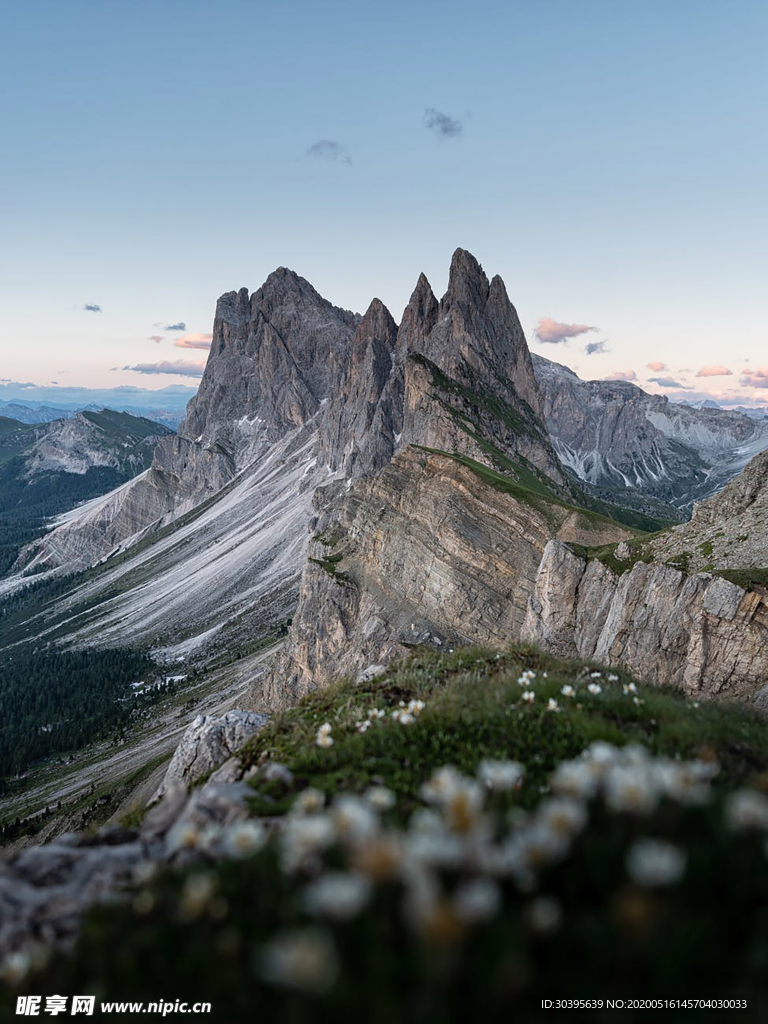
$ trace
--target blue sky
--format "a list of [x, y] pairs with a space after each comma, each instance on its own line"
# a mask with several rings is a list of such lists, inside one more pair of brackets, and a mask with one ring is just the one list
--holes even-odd
[[[0, 376], [6, 379], [103, 387], [194, 382], [218, 294], [245, 285], [254, 290], [277, 265], [290, 265], [336, 304], [363, 311], [375, 293], [399, 316], [422, 269], [441, 293], [451, 253], [459, 245], [474, 251], [489, 273], [501, 273], [534, 349], [577, 368], [581, 376], [633, 375], [645, 387], [678, 396], [710, 392], [730, 402], [768, 398], [765, 311], [766, 143], [765, 114], [768, 7], [762, 0], [551, 0], [492, 3], [387, 3], [134, 0], [47, 2], [5, 3], [0, 16], [0, 73], [4, 155], [0, 168], [3, 203], [0, 249]], [[534, 328], [544, 318], [572, 329], [561, 344], [536, 341]], [[181, 360], [185, 375], [150, 372]], [[450, 118], [429, 128], [428, 109]], [[587, 355], [585, 345], [602, 342], [605, 351]], [[696, 377], [705, 366], [731, 373]], [[542, 338], [565, 333], [544, 323]]]

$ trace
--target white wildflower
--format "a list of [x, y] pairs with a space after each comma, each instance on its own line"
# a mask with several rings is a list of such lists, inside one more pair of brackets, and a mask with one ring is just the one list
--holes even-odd
[[534, 691], [529, 690], [523, 692], [522, 696], [522, 700], [528, 703], [533, 703], [535, 700], [535, 695]]
[[588, 692], [593, 695], [598, 695], [602, 692], [602, 688], [599, 684], [595, 683], [590, 683], [587, 687]]
[[586, 799], [594, 795], [598, 784], [598, 779], [590, 764], [583, 760], [561, 762], [550, 778], [550, 784], [553, 791], [560, 794]]
[[453, 896], [452, 905], [455, 915], [462, 923], [473, 924], [487, 920], [497, 913], [501, 904], [501, 896], [498, 886], [491, 879], [477, 878], [466, 882], [459, 887]]
[[619, 811], [627, 811], [638, 814], [649, 814], [656, 808], [658, 801], [658, 793], [649, 773], [636, 767], [613, 766], [609, 771], [605, 780], [606, 802], [613, 809]]
[[368, 902], [371, 892], [371, 881], [362, 874], [354, 873], [334, 872], [323, 875], [310, 884], [304, 893], [304, 903], [308, 912], [337, 920], [349, 920], [358, 915]]
[[546, 710], [556, 712], [560, 711], [560, 709], [557, 700], [553, 698], [549, 698], [546, 708]]
[[206, 909], [214, 894], [216, 887], [216, 880], [213, 875], [206, 873], [197, 873], [188, 877], [183, 888], [180, 901], [180, 905], [184, 914], [189, 917], [196, 917]]
[[535, 898], [528, 907], [528, 914], [531, 926], [537, 933], [548, 934], [557, 930], [561, 923], [563, 914], [561, 905], [558, 900], [550, 896], [542, 895]]
[[602, 677], [602, 673], [599, 671], [594, 671], [590, 673], [590, 678], [595, 679], [603, 678]]
[[574, 697], [576, 692], [573, 686], [567, 684], [562, 687], [560, 692], [564, 696], [569, 698]]
[[327, 992], [334, 984], [339, 971], [338, 958], [332, 940], [326, 933], [315, 928], [307, 928], [286, 933], [276, 939], [263, 949], [261, 959], [261, 976], [267, 982], [316, 994]]
[[331, 735], [331, 725], [326, 722], [318, 728], [316, 736], [316, 745], [323, 749], [327, 749], [333, 745], [334, 741]]
[[407, 707], [408, 713], [414, 716], [418, 716], [425, 707], [425, 702], [421, 700], [415, 699], [410, 701]]
[[296, 816], [288, 816], [280, 834], [281, 862], [284, 871], [291, 872], [298, 869], [312, 856], [333, 843], [335, 836], [333, 824], [326, 814], [307, 814]]
[[631, 682], [622, 686], [624, 694], [628, 695], [637, 693], [637, 686]]
[[441, 804], [465, 781], [465, 777], [453, 766], [449, 765], [436, 770], [427, 782], [420, 787], [420, 795], [426, 802]]
[[299, 794], [292, 805], [292, 811], [303, 814], [313, 814], [322, 810], [325, 805], [325, 794], [313, 787], [308, 787]]
[[634, 697], [633, 698], [633, 703], [637, 706], [642, 706], [645, 702], [644, 700], [636, 696]]
[[746, 830], [751, 829], [768, 830], [768, 797], [754, 790], [748, 789], [741, 789], [729, 795], [725, 807], [726, 820], [731, 828], [735, 830]]
[[652, 839], [641, 839], [629, 849], [626, 860], [627, 871], [634, 882], [645, 887], [660, 887], [676, 883], [681, 879], [685, 871], [687, 860], [686, 853], [668, 842]]
[[0, 977], [8, 984], [12, 986], [17, 985], [22, 982], [30, 970], [32, 963], [32, 959], [28, 952], [22, 950], [10, 953], [4, 958], [0, 964]]
[[382, 813], [394, 807], [396, 801], [394, 793], [384, 786], [372, 786], [366, 792], [364, 796], [369, 805], [377, 812]]
[[515, 761], [486, 759], [481, 762], [478, 768], [478, 777], [489, 789], [497, 791], [507, 791], [520, 788], [525, 770], [522, 765]]
[[225, 854], [231, 857], [246, 857], [255, 853], [263, 847], [267, 839], [267, 832], [263, 824], [255, 820], [249, 820], [234, 824], [225, 830], [222, 837], [222, 849]]
[[330, 810], [332, 822], [338, 837], [350, 843], [355, 843], [371, 837], [379, 829], [379, 820], [368, 802], [363, 798], [349, 794], [345, 794], [336, 798]]
[[606, 766], [617, 762], [621, 756], [620, 750], [612, 744], [601, 740], [597, 740], [592, 742], [585, 752], [585, 757], [596, 764]]
[[566, 797], [556, 797], [542, 804], [537, 811], [536, 818], [541, 821], [549, 828], [560, 834], [572, 836], [583, 830], [587, 820], [587, 810], [581, 801]]
[[618, 682], [619, 680], [619, 676], [615, 674], [608, 674], [607, 679], [610, 682]]

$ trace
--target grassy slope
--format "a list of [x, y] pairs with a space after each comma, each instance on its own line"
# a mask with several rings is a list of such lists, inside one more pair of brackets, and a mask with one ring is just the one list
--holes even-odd
[[[284, 930], [311, 924], [300, 897], [306, 878], [282, 873], [271, 845], [253, 857], [201, 867], [216, 894], [198, 906], [189, 896], [188, 876], [202, 869], [168, 872], [147, 886], [136, 904], [92, 911], [73, 955], [60, 958], [27, 984], [30, 992], [100, 992], [107, 998], [198, 997], [212, 1001], [215, 1021], [251, 1021], [254, 1009], [267, 1021], [440, 1021], [539, 1019], [538, 1000], [545, 996], [670, 995], [697, 997], [764, 991], [768, 974], [768, 858], [761, 839], [727, 833], [717, 793], [711, 806], [686, 809], [667, 801], [646, 818], [592, 807], [589, 825], [565, 860], [542, 871], [534, 893], [503, 884], [503, 910], [484, 926], [460, 927], [448, 912], [423, 934], [404, 923], [407, 912], [398, 882], [382, 882], [370, 907], [352, 922], [321, 925], [336, 947], [340, 978], [326, 995], [303, 994], [265, 982], [260, 971], [263, 946]], [[697, 707], [679, 693], [640, 686], [638, 706], [618, 683], [602, 677], [603, 693], [587, 695], [590, 666], [553, 659], [520, 645], [505, 654], [467, 649], [441, 655], [421, 651], [374, 682], [342, 683], [312, 694], [271, 723], [241, 754], [246, 766], [279, 759], [294, 772], [291, 784], [253, 779], [252, 813], [273, 816], [285, 813], [297, 793], [311, 784], [330, 796], [342, 791], [361, 793], [372, 783], [386, 783], [398, 800], [384, 820], [398, 828], [419, 804], [419, 785], [446, 762], [472, 774], [483, 757], [518, 759], [527, 769], [522, 791], [496, 795], [493, 809], [504, 818], [513, 806], [534, 807], [553, 767], [598, 738], [620, 745], [637, 740], [659, 754], [719, 760], [718, 793], [761, 778], [768, 767], [768, 738], [764, 725], [740, 707], [710, 704]], [[648, 890], [628, 883], [624, 859], [627, 845], [648, 834], [685, 846], [689, 862], [685, 880], [670, 889]], [[354, 724], [373, 706], [390, 709], [417, 696], [427, 703], [424, 712], [408, 727], [387, 717], [361, 736]], [[563, 923], [549, 934], [531, 926], [535, 893], [555, 897], [563, 909]], [[535, 704], [523, 704], [517, 678], [524, 667], [537, 672]], [[332, 724], [334, 746], [320, 750], [313, 741], [319, 724]], [[677, 1012], [654, 1012], [654, 1020], [700, 1019]], [[550, 695], [568, 707], [559, 714], [544, 709]], [[441, 886], [461, 884], [450, 869], [441, 873]], [[568, 702], [559, 691], [568, 682], [580, 695]], [[341, 853], [329, 853], [328, 865], [342, 867]], [[622, 1014], [625, 1021], [644, 1021], [644, 1012]], [[579, 1020], [603, 1019], [584, 1012]]]

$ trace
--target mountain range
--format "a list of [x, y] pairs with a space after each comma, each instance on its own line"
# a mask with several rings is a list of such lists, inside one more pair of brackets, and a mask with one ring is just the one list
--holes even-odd
[[[200, 386], [175, 434], [153, 439], [151, 462], [130, 480], [66, 514], [22, 550], [0, 588], [19, 609], [8, 620], [2, 644], [53, 644], [71, 650], [134, 649], [162, 665], [180, 662], [199, 676], [238, 657], [239, 677], [249, 681], [248, 706], [260, 711], [283, 707], [339, 676], [353, 676], [424, 645], [444, 650], [474, 642], [499, 647], [524, 638], [552, 652], [595, 657], [696, 694], [729, 696], [768, 705], [764, 521], [766, 425], [743, 414], [674, 405], [625, 382], [584, 382], [566, 368], [530, 354], [516, 311], [499, 276], [489, 279], [473, 255], [459, 248], [452, 258], [446, 292], [439, 300], [422, 274], [398, 324], [378, 298], [361, 315], [333, 306], [299, 275], [281, 267], [256, 291], [229, 291], [217, 303], [210, 354]], [[265, 672], [264, 645], [287, 633]], [[691, 521], [669, 526], [693, 507]]]

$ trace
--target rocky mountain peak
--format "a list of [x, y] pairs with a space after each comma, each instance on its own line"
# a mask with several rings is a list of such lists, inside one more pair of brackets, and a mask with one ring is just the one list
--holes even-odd
[[320, 295], [308, 281], [284, 266], [271, 273], [262, 286], [249, 297], [247, 289], [227, 293], [218, 301], [211, 352], [197, 396], [191, 401], [180, 433], [188, 439], [224, 449], [238, 462], [238, 450], [250, 451], [250, 439], [256, 432], [271, 442], [315, 416], [324, 400], [338, 392], [349, 359], [352, 337], [360, 319], [358, 315], [334, 306]]
[[352, 340], [349, 364], [342, 381], [340, 398], [331, 404], [320, 427], [319, 451], [324, 462], [334, 471], [343, 468], [348, 477], [355, 478], [380, 468], [393, 456], [397, 436], [402, 430], [402, 374], [395, 368], [398, 327], [385, 305], [378, 298], [374, 298], [359, 325]]
[[457, 248], [453, 255], [450, 266], [448, 288], [440, 304], [441, 314], [458, 305], [484, 307], [488, 299], [490, 287], [488, 279], [482, 267], [472, 254], [461, 248]]

